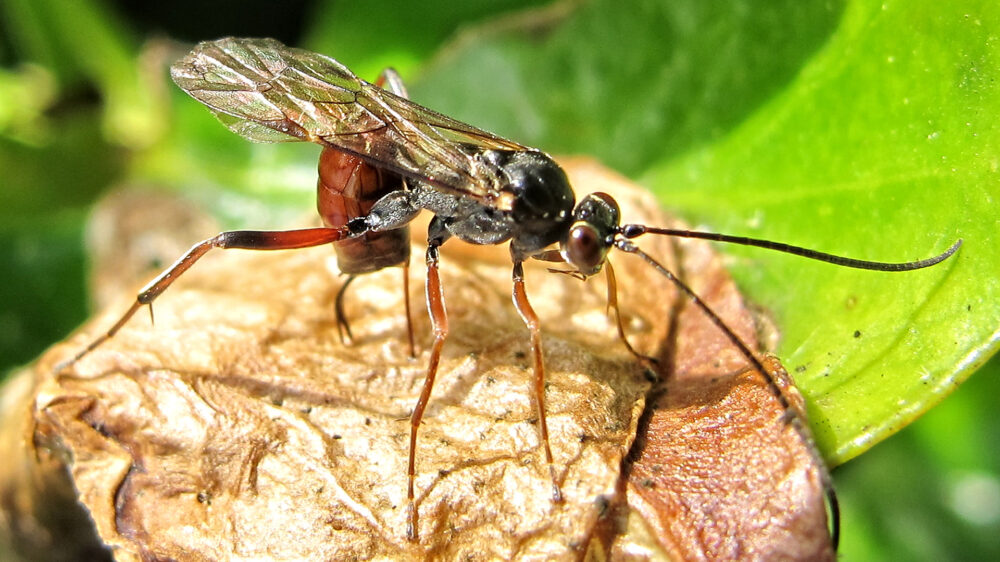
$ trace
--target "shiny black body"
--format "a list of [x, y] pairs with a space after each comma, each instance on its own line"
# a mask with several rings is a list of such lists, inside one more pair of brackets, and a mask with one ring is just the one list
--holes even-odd
[[505, 209], [459, 194], [450, 193], [425, 184], [389, 194], [378, 201], [367, 215], [351, 221], [348, 226], [354, 235], [397, 229], [411, 221], [421, 209], [434, 213], [438, 225], [449, 235], [474, 244], [498, 244], [510, 240], [512, 253], [519, 262], [527, 259], [551, 245], [565, 240], [572, 222], [575, 197], [564, 171], [546, 154], [535, 151], [514, 152], [489, 150], [482, 153], [482, 159], [496, 175], [498, 183], [506, 186], [511, 196], [511, 209]]

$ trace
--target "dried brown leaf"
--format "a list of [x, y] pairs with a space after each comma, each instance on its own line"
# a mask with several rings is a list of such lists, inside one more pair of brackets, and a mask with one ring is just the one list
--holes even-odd
[[[510, 261], [505, 248], [477, 248], [452, 241], [443, 248], [442, 275], [451, 328], [437, 382], [419, 436], [416, 480], [420, 518], [419, 542], [404, 539], [408, 415], [420, 390], [426, 368], [428, 319], [415, 314], [423, 351], [414, 361], [406, 357], [399, 269], [378, 272], [351, 286], [347, 307], [356, 341], [345, 347], [338, 339], [332, 303], [341, 282], [329, 248], [292, 252], [217, 252], [191, 270], [156, 303], [156, 326], [135, 317], [121, 333], [63, 374], [52, 376], [52, 367], [113, 322], [126, 300], [38, 361], [32, 414], [35, 448], [25, 447], [24, 459], [65, 459], [80, 499], [117, 559], [315, 559], [388, 558], [501, 559], [658, 556], [665, 553], [688, 558], [700, 540], [706, 557], [763, 553], [769, 540], [748, 536], [774, 526], [793, 538], [825, 533], [825, 517], [809, 529], [786, 523], [776, 513], [762, 525], [758, 512], [746, 508], [670, 510], [670, 500], [650, 499], [635, 483], [647, 463], [678, 463], [684, 486], [700, 475], [707, 491], [723, 481], [737, 494], [768, 498], [777, 513], [786, 500], [773, 491], [786, 486], [818, 498], [816, 466], [800, 465], [802, 455], [720, 438], [750, 410], [749, 428], [769, 426], [783, 436], [768, 447], [794, 449], [800, 445], [765, 387], [741, 371], [738, 353], [712, 333], [666, 281], [635, 257], [614, 257], [627, 330], [633, 346], [668, 359], [678, 373], [643, 425], [644, 445], [626, 486], [621, 462], [635, 437], [650, 386], [642, 366], [626, 351], [606, 313], [605, 284], [600, 278], [585, 283], [532, 266], [527, 273], [528, 294], [542, 321], [548, 386], [546, 395], [555, 461], [566, 502], [554, 505], [536, 430], [527, 332], [510, 302]], [[650, 196], [587, 161], [569, 161], [566, 168], [579, 191], [608, 191], [618, 198], [628, 221], [667, 225]], [[717, 290], [731, 283], [702, 244], [682, 243], [686, 278], [717, 307], [718, 293], [735, 307], [719, 312], [746, 320], [736, 328], [743, 338], [753, 340], [752, 323], [734, 292]], [[621, 527], [607, 515], [626, 489], [638, 523]], [[670, 240], [642, 240], [647, 251], [670, 264]], [[693, 458], [722, 469], [739, 459], [747, 465], [703, 474], [691, 469]], [[734, 518], [724, 524], [684, 516], [686, 511]], [[718, 534], [747, 547], [742, 552], [715, 546]], [[679, 438], [687, 423], [696, 424], [692, 442]], [[659, 441], [692, 454], [660, 453]], [[682, 420], [660, 427], [660, 411]], [[757, 470], [778, 472], [777, 480], [758, 477]], [[423, 302], [415, 282], [413, 301]], [[709, 378], [728, 382], [711, 388]]]
[[35, 456], [33, 443], [35, 425], [32, 408], [37, 378], [32, 370], [24, 369], [8, 378], [0, 388], [0, 470], [0, 560], [97, 561], [108, 557], [84, 507], [77, 500], [77, 495], [66, 469], [69, 459], [62, 455], [41, 453]]
[[[695, 304], [686, 300], [678, 302], [674, 314], [675, 324], [665, 358], [671, 368], [667, 377], [653, 388], [628, 465], [622, 514], [627, 532], [617, 536], [611, 553], [615, 559], [647, 559], [650, 552], [675, 560], [821, 560], [834, 558], [828, 527], [821, 467], [810, 443], [806, 443], [759, 372], [748, 370], [748, 361]], [[717, 257], [704, 243], [678, 241], [678, 267], [689, 287], [743, 340], [756, 350], [757, 324]], [[764, 366], [779, 377], [777, 382], [804, 421], [804, 403], [779, 361], [770, 355], [762, 358]]]

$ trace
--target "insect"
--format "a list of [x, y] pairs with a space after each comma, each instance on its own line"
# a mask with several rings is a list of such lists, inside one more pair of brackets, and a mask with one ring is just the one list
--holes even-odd
[[[439, 273], [441, 245], [453, 237], [475, 244], [508, 244], [512, 263], [512, 296], [515, 307], [529, 330], [534, 374], [533, 385], [540, 441], [551, 479], [553, 501], [561, 501], [561, 492], [550, 446], [545, 403], [545, 373], [540, 324], [526, 293], [523, 265], [529, 259], [561, 263], [582, 279], [604, 271], [608, 278], [609, 302], [615, 306], [615, 279], [607, 257], [612, 248], [638, 256], [674, 284], [694, 303], [764, 377], [785, 411], [796, 417], [788, 398], [759, 359], [687, 285], [632, 241], [650, 233], [756, 246], [850, 267], [883, 271], [907, 271], [935, 265], [958, 251], [961, 239], [943, 253], [928, 259], [902, 263], [861, 261], [770, 241], [718, 234], [621, 223], [618, 205], [608, 194], [588, 194], [578, 202], [563, 170], [545, 153], [480, 130], [409, 101], [389, 75], [390, 92], [358, 78], [340, 63], [326, 56], [286, 46], [275, 40], [227, 38], [200, 44], [172, 67], [172, 78], [182, 89], [207, 106], [229, 129], [250, 140], [263, 142], [308, 141], [322, 145], [319, 209], [327, 226], [289, 231], [227, 231], [199, 243], [142, 290], [133, 304], [112, 327], [63, 365], [71, 365], [110, 338], [142, 307], [150, 304], [211, 248], [273, 250], [338, 244], [345, 272], [354, 275], [406, 262], [410, 253], [405, 228], [421, 210], [431, 211], [426, 254], [426, 298], [433, 334], [425, 381], [411, 415], [407, 467], [407, 537], [416, 539], [418, 511], [414, 501], [415, 451], [421, 419], [428, 404], [449, 327]], [[802, 440], [812, 446], [803, 424], [799, 424]], [[633, 351], [618, 320], [620, 339]], [[349, 330], [338, 304], [338, 324]], [[826, 481], [832, 508], [836, 513], [835, 497]]]

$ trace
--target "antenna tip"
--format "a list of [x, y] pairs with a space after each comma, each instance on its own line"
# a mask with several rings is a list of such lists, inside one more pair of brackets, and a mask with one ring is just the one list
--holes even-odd
[[953, 254], [961, 247], [963, 243], [963, 239], [959, 238], [952, 245], [942, 256], [947, 257]]

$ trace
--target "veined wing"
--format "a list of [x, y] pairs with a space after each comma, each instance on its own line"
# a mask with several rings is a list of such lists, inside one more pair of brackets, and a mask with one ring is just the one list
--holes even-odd
[[430, 110], [379, 88], [357, 77], [342, 64], [324, 55], [287, 46], [274, 39], [225, 38], [198, 44], [193, 51], [172, 66], [170, 74], [179, 87], [210, 108], [226, 126], [247, 139], [260, 142], [278, 142], [304, 140], [329, 145], [362, 158], [372, 164], [450, 191], [484, 200], [495, 200], [499, 195], [500, 186], [496, 174], [477, 157], [484, 150], [533, 150]]

